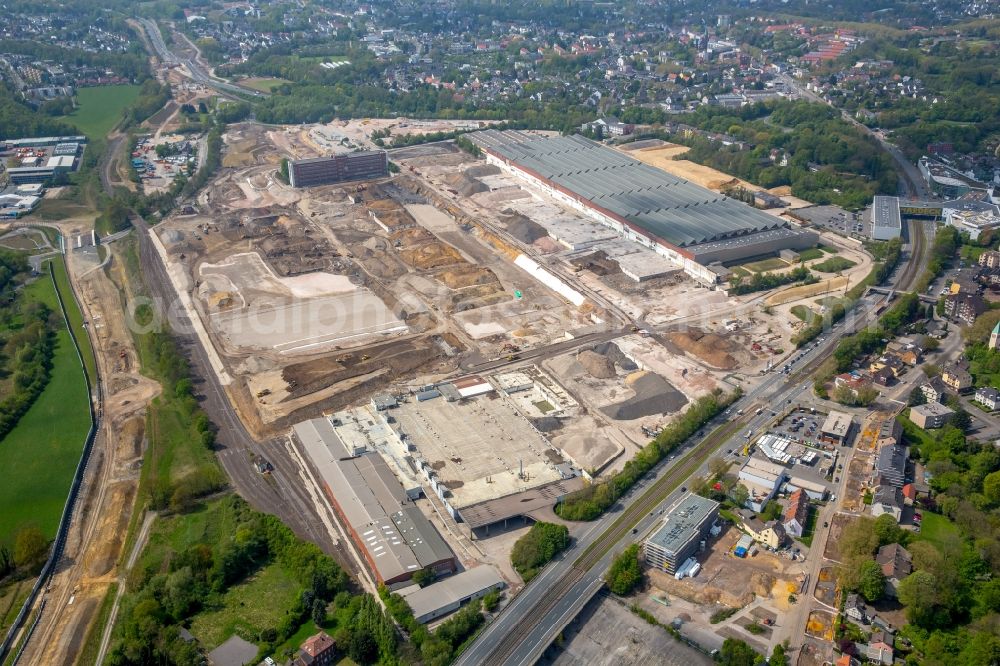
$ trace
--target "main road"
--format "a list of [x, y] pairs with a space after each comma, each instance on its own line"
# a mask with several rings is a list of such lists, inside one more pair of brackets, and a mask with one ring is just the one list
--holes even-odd
[[[574, 613], [575, 599], [593, 589], [619, 548], [632, 541], [632, 535], [645, 533], [659, 520], [661, 511], [683, 494], [682, 484], [693, 476], [707, 474], [708, 460], [718, 453], [726, 454], [741, 447], [750, 431], [755, 432], [772, 421], [772, 411], [779, 411], [795, 403], [811, 386], [810, 376], [832, 352], [841, 337], [854, 332], [874, 322], [877, 310], [887, 302], [888, 296], [872, 292], [861, 299], [845, 319], [830, 328], [815, 344], [791, 357], [789, 374], [774, 372], [766, 376], [757, 386], [704, 428], [707, 436], [693, 438], [692, 442], [672, 455], [632, 489], [606, 514], [586, 527], [575, 539], [574, 545], [521, 591], [500, 614], [463, 653], [457, 661], [458, 666], [500, 665], [509, 666], [531, 666], [551, 642], [551, 627], [563, 625]], [[895, 272], [891, 281], [895, 286], [907, 286], [924, 262], [922, 242], [911, 248], [906, 264]]]
[[164, 42], [159, 28], [154, 20], [143, 18], [139, 18], [141, 23], [156, 54], [165, 65], [170, 66], [184, 65], [193, 80], [201, 84], [212, 88], [221, 93], [241, 97], [267, 97], [267, 93], [235, 85], [212, 76], [195, 58], [182, 58], [173, 53]]

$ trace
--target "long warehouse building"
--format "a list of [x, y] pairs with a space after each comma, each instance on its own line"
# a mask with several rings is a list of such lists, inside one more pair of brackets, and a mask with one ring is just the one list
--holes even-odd
[[299, 160], [289, 162], [289, 184], [294, 187], [306, 187], [385, 177], [388, 173], [387, 152], [380, 150], [362, 151], [324, 157]]
[[695, 279], [710, 284], [718, 282], [722, 264], [779, 252], [784, 249], [799, 250], [814, 246], [818, 241], [817, 233], [794, 226], [789, 222], [645, 164], [622, 153], [580, 136], [544, 136], [513, 130], [486, 130], [468, 135], [485, 154], [488, 162], [601, 224], [679, 264]]
[[441, 536], [419, 508], [408, 497], [402, 486], [381, 456], [376, 453], [353, 454], [338, 436], [328, 419], [322, 417], [294, 425], [293, 433], [304, 449], [318, 474], [323, 489], [337, 516], [378, 582], [392, 589], [407, 585], [415, 572], [427, 568], [438, 574], [453, 573], [457, 567], [456, 558]]

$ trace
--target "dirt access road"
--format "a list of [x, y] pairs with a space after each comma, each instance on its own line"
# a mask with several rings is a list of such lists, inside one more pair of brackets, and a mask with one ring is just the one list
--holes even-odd
[[[91, 625], [110, 585], [118, 580], [118, 562], [135, 502], [141, 458], [146, 405], [159, 391], [159, 385], [139, 374], [136, 353], [125, 322], [124, 309], [118, 290], [103, 270], [80, 262], [71, 252], [66, 257], [72, 284], [86, 322], [102, 380], [104, 415], [83, 483], [77, 511], [69, 531], [63, 557], [44, 594], [47, 604], [21, 661], [27, 664], [67, 665], [75, 663]], [[78, 224], [61, 224], [62, 231], [68, 232]], [[113, 258], [109, 270], [116, 270]]]

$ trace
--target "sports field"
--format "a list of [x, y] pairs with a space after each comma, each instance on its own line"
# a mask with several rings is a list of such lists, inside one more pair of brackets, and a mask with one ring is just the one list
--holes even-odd
[[[49, 539], [54, 536], [90, 424], [88, 405], [88, 390], [77, 355], [65, 326], [61, 324], [57, 333], [50, 381], [39, 397], [10, 433], [0, 441], [0, 467], [4, 474], [4, 482], [0, 484], [0, 543], [11, 544], [17, 530], [28, 525], [38, 526]], [[51, 279], [46, 274], [26, 288], [27, 295], [44, 303], [56, 313], [59, 309]]]
[[113, 85], [109, 86], [86, 87], [78, 89], [76, 99], [79, 107], [71, 114], [61, 118], [75, 125], [91, 140], [105, 137], [121, 118], [122, 110], [138, 97], [140, 89], [139, 85]]

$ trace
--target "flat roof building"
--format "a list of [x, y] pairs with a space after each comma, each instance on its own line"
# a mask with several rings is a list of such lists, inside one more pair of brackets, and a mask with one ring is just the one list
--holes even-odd
[[932, 429], [942, 427], [953, 413], [953, 410], [937, 402], [930, 402], [923, 405], [911, 407], [909, 418], [914, 424], [923, 429]]
[[488, 162], [540, 189], [560, 202], [611, 228], [627, 239], [654, 250], [679, 265], [691, 276], [701, 281], [714, 284], [718, 276], [707, 265], [778, 252], [783, 249], [803, 249], [815, 245], [819, 237], [813, 232], [793, 227], [789, 222], [645, 164], [627, 155], [580, 136], [543, 136], [517, 131], [484, 130], [469, 136], [484, 152]]
[[877, 240], [888, 240], [901, 237], [901, 219], [899, 201], [898, 197], [878, 195], [874, 197], [872, 209], [872, 239]]
[[368, 565], [376, 580], [390, 587], [399, 586], [410, 580], [416, 571], [429, 567], [440, 574], [456, 570], [456, 558], [435, 528], [407, 495], [402, 486], [379, 454], [368, 453], [352, 458], [341, 457], [347, 452], [341, 445], [328, 439], [329, 434], [315, 418], [304, 427], [300, 422], [293, 430], [316, 470], [323, 489], [337, 516]]
[[849, 436], [853, 420], [851, 415], [846, 413], [835, 411], [831, 411], [821, 428], [819, 439], [828, 443], [840, 445], [845, 445]]
[[645, 541], [643, 550], [645, 559], [648, 564], [670, 574], [676, 573], [678, 567], [700, 550], [700, 542], [706, 538], [718, 515], [720, 503], [689, 493], [674, 504], [667, 512], [662, 526]]
[[379, 150], [362, 151], [325, 157], [297, 160], [289, 162], [289, 182], [292, 187], [305, 187], [385, 177], [388, 173], [387, 152]]
[[489, 565], [481, 565], [440, 580], [426, 587], [417, 589], [403, 596], [413, 612], [414, 617], [418, 622], [426, 623], [456, 610], [464, 603], [481, 598], [493, 590], [501, 590], [506, 586], [505, 582], [495, 568]]

